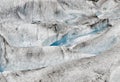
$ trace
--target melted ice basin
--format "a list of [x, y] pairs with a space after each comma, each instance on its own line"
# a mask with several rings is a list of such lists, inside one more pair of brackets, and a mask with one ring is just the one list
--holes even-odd
[[119, 52], [120, 46], [119, 44], [120, 40], [120, 0], [21, 0], [1, 0], [0, 7], [0, 73], [1, 71], [0, 78], [0, 82], [115, 82], [119, 82], [119, 77], [114, 75], [119, 75], [119, 71], [120, 51]]

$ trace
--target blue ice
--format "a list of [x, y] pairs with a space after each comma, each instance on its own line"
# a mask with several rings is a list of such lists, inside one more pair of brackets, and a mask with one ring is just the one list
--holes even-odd
[[63, 38], [57, 41], [56, 41], [49, 46], [60, 46], [67, 43], [68, 37], [68, 35], [65, 35]]
[[4, 71], [4, 67], [0, 65], [0, 72], [3, 72]]
[[79, 34], [79, 33], [75, 35], [71, 34], [67, 33], [69, 34], [64, 35], [61, 39], [56, 41], [49, 45], [52, 46], [60, 46], [72, 43], [73, 40], [74, 42], [74, 40], [83, 36], [85, 36], [91, 34], [96, 34], [106, 29], [108, 26], [107, 22], [105, 21], [106, 22], [95, 25], [93, 31], [87, 33], [81, 34]]

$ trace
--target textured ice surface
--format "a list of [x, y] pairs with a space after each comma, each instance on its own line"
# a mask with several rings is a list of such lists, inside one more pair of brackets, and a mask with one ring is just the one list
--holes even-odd
[[1, 0], [0, 3], [0, 82], [120, 82], [120, 43], [120, 0]]

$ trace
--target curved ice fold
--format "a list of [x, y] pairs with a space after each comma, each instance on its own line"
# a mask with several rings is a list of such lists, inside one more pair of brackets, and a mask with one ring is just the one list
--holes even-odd
[[96, 54], [96, 55], [100, 54], [105, 51], [108, 50], [114, 46], [117, 40], [117, 37], [112, 36], [108, 38], [107, 38], [104, 40], [99, 41], [99, 43], [94, 44], [86, 46], [82, 48], [76, 49], [79, 51], [85, 53]]

